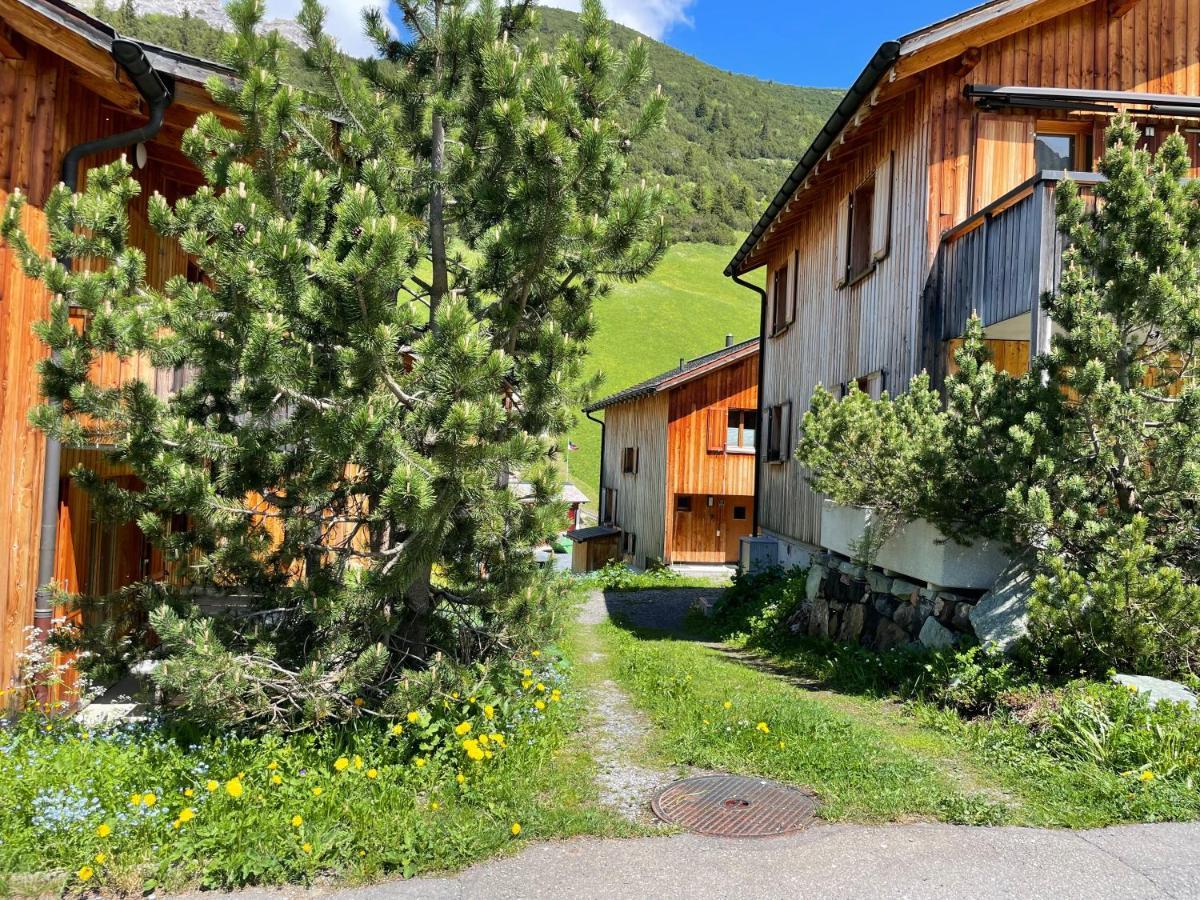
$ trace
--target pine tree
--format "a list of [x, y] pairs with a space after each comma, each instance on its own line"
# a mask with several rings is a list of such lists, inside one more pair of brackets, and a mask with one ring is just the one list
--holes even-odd
[[[628, 181], [627, 159], [663, 120], [662, 92], [646, 93], [646, 49], [614, 50], [598, 0], [584, 2], [581, 33], [554, 49], [513, 43], [532, 24], [531, 2], [424, 0], [400, 3], [411, 40], [393, 38], [376, 12], [366, 18], [380, 56], [361, 65], [348, 63], [323, 31], [323, 9], [307, 0], [300, 18], [309, 35], [308, 64], [323, 75], [325, 90], [307, 95], [279, 82], [279, 36], [254, 33], [264, 11], [260, 0], [235, 0], [227, 8], [237, 30], [227, 56], [240, 81], [210, 84], [215, 99], [240, 117], [239, 129], [205, 115], [184, 138], [184, 151], [205, 175], [206, 187], [173, 205], [157, 194], [149, 202], [151, 225], [194, 257], [205, 279], [174, 278], [160, 291], [146, 283], [144, 255], [128, 243], [128, 206], [139, 190], [124, 160], [92, 172], [82, 196], [56, 189], [46, 206], [55, 256], [106, 260], [107, 268], [71, 271], [34, 253], [16, 225], [21, 198], [10, 203], [2, 227], [29, 274], [43, 280], [57, 300], [39, 334], [57, 355], [42, 367], [47, 404], [33, 413], [37, 425], [72, 446], [103, 445], [147, 487], [135, 492], [83, 470], [75, 476], [108, 512], [136, 524], [189, 579], [184, 590], [160, 576], [130, 591], [149, 614], [166, 658], [155, 677], [194, 714], [264, 727], [293, 727], [408, 707], [414, 674], [437, 657], [467, 662], [504, 649], [535, 598], [531, 548], [558, 528], [557, 449], [586, 388], [580, 379], [596, 303], [614, 280], [639, 278], [657, 264], [665, 245], [657, 188]], [[164, 402], [139, 382], [104, 391], [87, 380], [89, 366], [105, 352], [190, 372], [187, 385]], [[195, 594], [239, 595], [249, 614], [214, 619], [199, 614]], [[532, 501], [520, 501], [507, 486], [515, 472], [534, 487]], [[88, 311], [82, 333], [68, 324], [69, 305]]]

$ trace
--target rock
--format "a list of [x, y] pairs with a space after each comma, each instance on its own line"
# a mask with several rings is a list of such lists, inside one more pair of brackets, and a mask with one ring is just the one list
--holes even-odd
[[905, 630], [906, 634], [910, 632], [914, 629], [916, 620], [917, 612], [916, 608], [907, 603], [901, 603], [895, 611], [892, 617], [894, 623]]
[[893, 579], [879, 571], [873, 569], [867, 572], [867, 582], [872, 593], [881, 594], [890, 594], [892, 590]]
[[1161, 702], [1184, 703], [1193, 708], [1197, 707], [1197, 696], [1181, 683], [1147, 676], [1117, 674], [1112, 677], [1113, 681], [1138, 692], [1147, 694], [1151, 706], [1156, 705]]
[[973, 629], [971, 624], [970, 617], [971, 610], [974, 608], [974, 604], [967, 602], [958, 602], [953, 606], [949, 623], [955, 630], [966, 633], [972, 633]]
[[922, 591], [918, 598], [916, 606], [917, 610], [917, 621], [922, 622], [933, 615], [934, 611], [935, 600], [933, 596], [928, 596]]
[[881, 619], [877, 627], [874, 642], [875, 647], [882, 653], [900, 646], [906, 645], [911, 641], [911, 637], [907, 630], [888, 619]]
[[806, 632], [811, 636], [823, 637], [828, 636], [830, 607], [828, 601], [823, 597], [819, 597], [813, 601]]
[[865, 575], [865, 570], [863, 566], [855, 564], [851, 562], [846, 561], [839, 564], [839, 571], [843, 574], [847, 576], [852, 580], [862, 580]]
[[873, 605], [876, 611], [882, 616], [891, 619], [900, 602], [889, 593], [878, 593], [873, 596]]
[[1009, 653], [1028, 632], [1029, 604], [1033, 589], [1033, 577], [1021, 560], [1015, 560], [1006, 567], [991, 590], [986, 593], [969, 613], [970, 624], [983, 646], [993, 645], [1002, 652]]
[[812, 609], [812, 603], [803, 600], [798, 606], [786, 623], [787, 630], [792, 634], [797, 634], [806, 633]]
[[857, 603], [848, 607], [842, 617], [841, 627], [838, 633], [838, 640], [847, 643], [857, 643], [860, 639], [864, 628], [866, 613], [866, 606]]
[[943, 625], [951, 625], [953, 621], [957, 604], [957, 599], [954, 595], [944, 594], [940, 594], [935, 601], [935, 607], [934, 614]]
[[913, 593], [919, 591], [919, 586], [899, 578], [893, 580], [891, 592], [894, 596], [905, 598], [910, 598]]
[[808, 571], [806, 582], [806, 598], [810, 603], [816, 599], [821, 590], [822, 583], [826, 574], [824, 567], [818, 564], [813, 564]]
[[928, 617], [924, 622], [920, 631], [919, 640], [924, 647], [931, 649], [939, 649], [954, 646], [958, 640], [958, 636], [944, 626], [934, 617]]

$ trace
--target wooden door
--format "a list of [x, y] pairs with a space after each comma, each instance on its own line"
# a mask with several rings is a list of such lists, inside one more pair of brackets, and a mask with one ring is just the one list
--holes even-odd
[[752, 533], [753, 498], [747, 497], [727, 497], [725, 501], [725, 522], [723, 530], [724, 536], [725, 562], [737, 562], [740, 551], [740, 542], [742, 537], [747, 537]]
[[1037, 121], [1031, 116], [979, 113], [977, 117], [974, 153], [971, 163], [972, 191], [972, 211], [976, 211], [1007, 193], [1035, 174], [1034, 139]]

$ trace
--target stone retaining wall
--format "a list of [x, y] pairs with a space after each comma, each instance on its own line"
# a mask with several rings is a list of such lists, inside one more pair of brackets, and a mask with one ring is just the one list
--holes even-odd
[[844, 643], [857, 643], [881, 651], [916, 643], [931, 648], [950, 646], [958, 642], [961, 636], [974, 634], [969, 615], [979, 599], [916, 584], [878, 569], [863, 567], [831, 554], [814, 559], [808, 573], [805, 599], [786, 624], [790, 632], [829, 638]]

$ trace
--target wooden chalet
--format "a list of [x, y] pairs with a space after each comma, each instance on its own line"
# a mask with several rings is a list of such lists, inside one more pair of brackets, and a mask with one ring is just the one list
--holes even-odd
[[[87, 169], [126, 155], [133, 163], [143, 190], [132, 213], [132, 241], [146, 253], [149, 282], [159, 285], [177, 274], [199, 277], [176, 242], [157, 238], [146, 221], [146, 200], [156, 190], [171, 200], [192, 193], [202, 182], [201, 176], [179, 150], [181, 137], [201, 112], [217, 110], [204, 86], [207, 78], [233, 76], [224, 66], [120, 37], [108, 25], [61, 0], [0, 0], [0, 204], [17, 188], [29, 197], [23, 223], [34, 242], [48, 246], [46, 220], [40, 209], [55, 183], [75, 178], [83, 188]], [[0, 489], [6, 496], [7, 510], [0, 523], [0, 689], [11, 688], [30, 625], [46, 626], [53, 613], [40, 586], [52, 579], [68, 590], [103, 596], [140, 577], [164, 570], [164, 561], [150, 548], [135, 525], [101, 526], [93, 520], [87, 495], [73, 487], [67, 474], [80, 462], [114, 480], [133, 478], [105, 460], [103, 448], [63, 451], [27, 424], [27, 412], [38, 400], [37, 362], [46, 352], [30, 326], [47, 315], [49, 299], [40, 285], [22, 276], [13, 251], [0, 243]], [[155, 370], [143, 362], [102, 362], [94, 376], [104, 385], [142, 378], [163, 397], [177, 385], [178, 372]]]
[[[596, 539], [614, 541], [621, 557], [639, 568], [657, 562], [722, 564], [738, 560], [740, 538], [751, 534], [754, 515], [755, 452], [758, 441], [758, 340], [734, 344], [730, 336], [725, 347], [594, 403], [584, 410], [590, 416], [602, 410], [601, 504]], [[592, 554], [584, 557], [589, 568], [607, 561]]]
[[792, 456], [797, 428], [816, 385], [843, 392], [853, 383], [872, 394], [904, 389], [913, 375], [927, 369], [938, 383], [949, 369], [951, 353], [973, 309], [981, 315], [998, 367], [1013, 372], [1027, 370], [1031, 356], [1048, 349], [1053, 327], [1039, 307], [1040, 295], [1058, 285], [1062, 248], [1054, 216], [1053, 187], [1067, 175], [1086, 187], [1095, 184], [1104, 128], [1119, 111], [1131, 114], [1152, 150], [1171, 132], [1185, 135], [1194, 162], [1200, 162], [1200, 0], [995, 0], [879, 47], [726, 269], [734, 279], [765, 266], [761, 412], [766, 433], [759, 492], [761, 534], [776, 539], [775, 562], [802, 564], [822, 542], [822, 504]]

